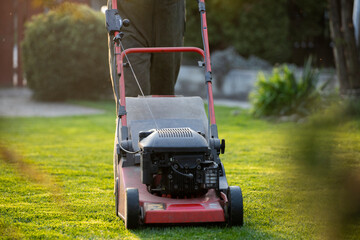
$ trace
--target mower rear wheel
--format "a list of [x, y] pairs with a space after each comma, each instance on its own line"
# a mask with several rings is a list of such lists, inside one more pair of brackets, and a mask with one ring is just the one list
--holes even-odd
[[243, 200], [241, 188], [237, 186], [229, 186], [227, 195], [229, 203], [228, 210], [228, 221], [229, 225], [236, 226], [243, 226]]
[[140, 214], [139, 197], [138, 189], [134, 188], [128, 188], [126, 189], [125, 208], [125, 227], [128, 229], [134, 229], [138, 227], [139, 227], [140, 218]]

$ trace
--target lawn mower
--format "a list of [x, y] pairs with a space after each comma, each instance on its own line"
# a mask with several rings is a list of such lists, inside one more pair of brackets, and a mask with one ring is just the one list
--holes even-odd
[[[149, 224], [184, 224], [220, 222], [239, 226], [243, 226], [243, 201], [241, 189], [237, 186], [228, 186], [224, 168], [219, 156], [225, 152], [225, 140], [218, 139], [218, 132], [215, 117], [212, 90], [212, 81], [205, 6], [204, 0], [198, 1], [201, 18], [201, 25], [204, 49], [193, 47], [130, 48], [126, 49], [122, 47], [121, 40], [125, 36], [121, 31], [122, 27], [131, 24], [129, 20], [120, 18], [117, 8], [117, 0], [112, 0], [110, 9], [106, 10], [106, 24], [109, 35], [113, 42], [112, 56], [110, 64], [113, 79], [119, 79], [113, 83], [117, 107], [117, 121], [114, 148], [114, 174], [115, 212], [125, 223], [126, 228], [130, 229]], [[194, 52], [200, 54], [203, 60], [200, 64], [205, 70], [205, 83], [207, 87], [208, 109], [208, 118], [205, 111], [203, 100], [199, 97], [167, 96], [149, 96], [125, 97], [124, 58], [128, 59], [126, 55], [140, 53], [155, 53], [159, 54], [167, 52]]]

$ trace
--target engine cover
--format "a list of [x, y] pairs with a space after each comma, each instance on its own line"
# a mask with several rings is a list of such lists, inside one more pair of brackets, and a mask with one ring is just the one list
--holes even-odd
[[165, 129], [154, 130], [139, 133], [139, 146], [141, 150], [141, 155], [140, 159], [142, 183], [147, 185], [150, 192], [161, 196], [165, 194], [174, 197], [189, 197], [206, 193], [208, 189], [219, 189], [219, 166], [211, 158], [211, 150], [205, 137], [200, 133], [196, 132], [189, 128], [167, 128]]

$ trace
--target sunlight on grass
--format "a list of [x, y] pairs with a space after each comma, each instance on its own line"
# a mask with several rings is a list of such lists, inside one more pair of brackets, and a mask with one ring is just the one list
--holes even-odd
[[[0, 204], [0, 235], [9, 238], [114, 239], [185, 239], [316, 239], [341, 237], [343, 233], [329, 231], [337, 222], [333, 221], [338, 215], [329, 210], [337, 190], [329, 184], [337, 181], [329, 171], [325, 177], [315, 174], [322, 169], [321, 165], [306, 165], [302, 159], [309, 159], [307, 154], [317, 154], [326, 158], [339, 159], [343, 162], [333, 160], [329, 169], [360, 169], [360, 124], [356, 121], [349, 121], [330, 130], [323, 129], [310, 146], [317, 144], [316, 151], [300, 143], [312, 140], [314, 131], [306, 126], [293, 123], [272, 123], [261, 120], [254, 120], [247, 111], [234, 108], [216, 107], [216, 113], [220, 138], [226, 138], [226, 153], [221, 158], [224, 164], [229, 184], [241, 186], [244, 195], [245, 226], [241, 228], [222, 225], [194, 226], [145, 227], [134, 231], [125, 230], [123, 223], [115, 215], [113, 189], [113, 173], [112, 160], [115, 123], [114, 106], [112, 102], [77, 102], [77, 104], [105, 109], [105, 115], [47, 118], [0, 118], [0, 145], [1, 149], [0, 174], [1, 199]], [[350, 239], [359, 236], [359, 221], [346, 226], [347, 232], [344, 236]], [[333, 146], [332, 151], [327, 153], [328, 146]]]

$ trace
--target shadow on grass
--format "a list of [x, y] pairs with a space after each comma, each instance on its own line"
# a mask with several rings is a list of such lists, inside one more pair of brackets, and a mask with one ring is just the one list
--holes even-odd
[[[69, 212], [69, 207], [64, 197], [64, 194], [62, 189], [54, 178], [45, 172], [40, 170], [35, 164], [27, 162], [20, 155], [9, 149], [3, 146], [5, 145], [0, 142], [0, 160], [11, 168], [15, 170], [17, 176], [25, 180], [39, 185], [44, 188], [48, 192], [50, 197], [54, 202], [54, 208], [60, 208], [62, 212]], [[25, 218], [21, 218], [19, 219], [12, 217], [12, 222], [2, 216], [0, 220], [0, 234], [3, 238], [8, 239], [20, 239], [24, 237], [22, 231], [16, 226], [13, 224], [17, 221], [24, 222], [31, 222], [32, 218], [27, 219]], [[12, 207], [11, 205], [6, 205], [8, 209]]]
[[0, 156], [1, 156], [0, 160], [13, 167], [17, 172], [19, 176], [29, 181], [34, 183], [39, 184], [47, 189], [50, 193], [54, 201], [61, 205], [65, 202], [62, 191], [61, 187], [57, 184], [53, 177], [43, 171], [38, 169], [35, 164], [30, 163], [26, 162], [23, 158], [14, 152], [4, 147], [4, 145], [0, 143]]

